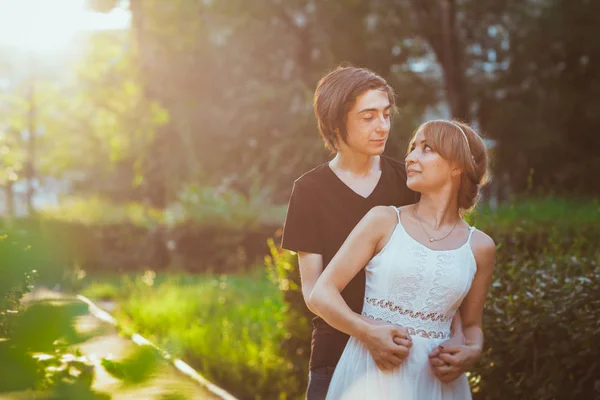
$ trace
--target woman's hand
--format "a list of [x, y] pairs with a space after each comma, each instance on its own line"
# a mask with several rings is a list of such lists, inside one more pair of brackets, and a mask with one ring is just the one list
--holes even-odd
[[436, 347], [429, 355], [430, 363], [434, 375], [444, 383], [450, 383], [456, 379], [475, 365], [481, 357], [481, 349], [476, 345], [468, 345], [464, 344], [456, 345], [443, 345], [447, 342]]

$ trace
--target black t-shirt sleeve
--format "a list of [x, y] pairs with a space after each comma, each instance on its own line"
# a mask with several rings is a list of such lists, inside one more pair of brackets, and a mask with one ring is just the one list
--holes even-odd
[[318, 254], [322, 254], [322, 243], [319, 236], [319, 231], [318, 218], [315, 213], [317, 209], [315, 205], [313, 194], [297, 181], [294, 185], [290, 199], [283, 232], [282, 245], [283, 248], [294, 251], [300, 251]]

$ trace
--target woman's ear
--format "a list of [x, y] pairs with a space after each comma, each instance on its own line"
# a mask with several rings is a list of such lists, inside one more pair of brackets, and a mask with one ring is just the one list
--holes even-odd
[[458, 167], [455, 165], [452, 170], [451, 172], [451, 176], [454, 177], [460, 176], [463, 172], [463, 169]]

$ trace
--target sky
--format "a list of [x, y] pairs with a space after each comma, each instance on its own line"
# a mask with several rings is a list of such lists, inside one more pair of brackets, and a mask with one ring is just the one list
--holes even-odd
[[130, 24], [130, 12], [123, 8], [115, 8], [109, 13], [98, 13], [86, 9], [86, 0], [0, 0], [0, 47], [10, 46], [43, 54], [51, 54], [66, 51], [79, 33], [95, 30], [120, 29], [127, 28]]

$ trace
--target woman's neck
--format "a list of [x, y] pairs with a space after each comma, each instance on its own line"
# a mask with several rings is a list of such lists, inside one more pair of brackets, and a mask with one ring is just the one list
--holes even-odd
[[442, 226], [455, 225], [461, 218], [459, 213], [457, 193], [443, 191], [438, 193], [428, 194], [421, 193], [420, 201], [415, 205], [414, 211], [419, 219], [425, 223], [433, 230], [439, 230]]

